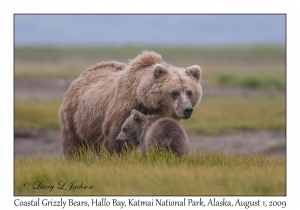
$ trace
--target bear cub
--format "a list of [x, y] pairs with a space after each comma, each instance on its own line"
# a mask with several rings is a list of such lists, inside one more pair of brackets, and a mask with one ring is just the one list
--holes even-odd
[[116, 139], [116, 141], [127, 142], [129, 147], [137, 146], [139, 151], [146, 152], [153, 148], [158, 148], [163, 147], [177, 155], [181, 156], [188, 152], [189, 148], [189, 144], [188, 139], [186, 133], [183, 129], [178, 122], [170, 118], [162, 118], [156, 115], [145, 115], [137, 110], [133, 109], [130, 116], [126, 120], [122, 126], [121, 130], [119, 134]]

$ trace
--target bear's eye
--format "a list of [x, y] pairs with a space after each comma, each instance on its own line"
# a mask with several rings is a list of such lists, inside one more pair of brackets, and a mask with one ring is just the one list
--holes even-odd
[[127, 128], [123, 128], [123, 132], [127, 132]]
[[192, 96], [192, 91], [187, 91], [187, 95], [190, 99]]
[[175, 90], [171, 92], [171, 96], [174, 101], [177, 97], [178, 96], [180, 95], [179, 91], [178, 91]]

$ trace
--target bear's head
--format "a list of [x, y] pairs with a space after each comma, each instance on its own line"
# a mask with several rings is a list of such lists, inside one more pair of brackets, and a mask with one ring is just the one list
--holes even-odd
[[126, 142], [131, 146], [139, 144], [139, 138], [141, 134], [142, 130], [142, 123], [145, 117], [142, 113], [134, 109], [135, 110], [132, 110], [131, 114], [122, 125], [121, 130], [119, 134], [116, 139], [116, 141], [125, 142]]
[[138, 102], [140, 111], [146, 114], [157, 114], [163, 117], [170, 117], [176, 120], [187, 119], [191, 117], [193, 110], [200, 102], [202, 95], [202, 88], [200, 84], [202, 73], [201, 66], [195, 65], [185, 68], [179, 68], [166, 63], [161, 59], [160, 55], [153, 52], [146, 52], [135, 59], [131, 64], [137, 66], [143, 64], [142, 68], [144, 68], [146, 72], [139, 84], [137, 88], [137, 102]]

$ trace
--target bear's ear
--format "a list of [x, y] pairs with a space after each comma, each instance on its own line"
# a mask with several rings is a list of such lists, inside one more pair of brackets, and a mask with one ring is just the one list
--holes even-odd
[[140, 121], [141, 123], [142, 118], [142, 114], [141, 113], [137, 111], [137, 112], [134, 113], [133, 117], [134, 121], [139, 123]]
[[153, 68], [153, 75], [155, 79], [157, 79], [161, 77], [162, 77], [167, 74], [167, 70], [164, 66], [160, 64], [156, 64]]
[[143, 51], [142, 54], [138, 55], [137, 57], [130, 61], [129, 65], [135, 69], [137, 70], [142, 68], [150, 66], [155, 64], [163, 62], [162, 61], [162, 56], [154, 52], [148, 51]]
[[194, 78], [198, 83], [202, 77], [202, 71], [200, 67], [201, 66], [195, 65], [192, 66], [187, 68], [186, 69], [186, 73], [190, 76]]

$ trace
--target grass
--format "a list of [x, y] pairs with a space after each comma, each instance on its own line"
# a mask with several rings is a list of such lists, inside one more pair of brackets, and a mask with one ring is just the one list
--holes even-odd
[[[232, 155], [226, 156], [220, 152], [215, 152], [200, 154], [189, 154], [182, 158], [173, 155], [167, 152], [152, 153], [144, 155], [139, 155], [135, 153], [128, 153], [118, 156], [111, 156], [105, 152], [98, 156], [91, 155], [81, 156], [71, 160], [59, 158], [46, 158], [40, 155], [33, 158], [15, 158], [15, 166], [14, 177], [15, 175], [14, 192], [15, 195], [286, 195], [286, 165], [284, 159], [276, 158], [271, 158], [261, 155]], [[69, 190], [70, 182], [76, 182], [76, 185], [80, 185], [93, 186], [92, 189], [72, 189], [68, 191], [57, 188], [60, 181], [66, 182], [65, 188]], [[54, 185], [52, 191], [45, 189], [38, 190], [32, 188], [33, 182], [41, 182], [45, 186]], [[30, 182], [31, 186], [27, 189], [24, 188], [24, 182]]]
[[66, 78], [73, 78], [78, 76], [87, 66], [83, 67], [82, 65], [81, 67], [70, 65], [61, 64], [60, 67], [56, 66], [54, 67], [49, 64], [47, 64], [51, 66], [47, 66], [46, 64], [38, 64], [31, 66], [30, 64], [29, 66], [25, 64], [21, 67], [16, 67], [15, 70], [15, 75], [14, 73], [15, 78]]
[[273, 75], [254, 75], [239, 77], [235, 74], [231, 73], [222, 73], [217, 75], [216, 80], [216, 84], [219, 86], [231, 86], [235, 87], [238, 86], [252, 88], [275, 88], [284, 89], [285, 87], [285, 78], [280, 78]]
[[285, 105], [285, 96], [283, 95], [269, 94], [261, 94], [263, 95], [251, 96], [247, 95], [237, 96], [214, 96], [204, 95], [202, 98], [199, 106], [221, 106], [228, 105], [226, 106], [233, 105], [240, 105], [238, 106], [245, 105], [267, 105], [272, 106], [281, 105]]
[[242, 61], [252, 62], [253, 60], [258, 61], [266, 60], [274, 58], [284, 60], [285, 58], [285, 47], [280, 45], [276, 46], [269, 45], [243, 46], [207, 47], [172, 47], [150, 46], [129, 46], [107, 46], [85, 47], [15, 47], [15, 57], [21, 59], [25, 60], [40, 61], [41, 59], [46, 60], [58, 60], [77, 56], [90, 58], [108, 57], [115, 57], [123, 60], [128, 57], [131, 58], [145, 50], [153, 51], [170, 56], [184, 56], [196, 58], [200, 55], [204, 57], [223, 57], [225, 61], [230, 58]]
[[58, 110], [60, 106], [61, 103], [49, 102], [51, 103], [42, 103], [32, 104], [16, 103], [14, 107], [14, 122], [15, 128], [57, 128], [59, 127], [58, 114]]
[[285, 106], [252, 105], [231, 105], [227, 106], [226, 105], [222, 106], [201, 106], [195, 110], [191, 119], [182, 122], [183, 127], [188, 130], [199, 131], [210, 134], [216, 134], [227, 130], [240, 129], [244, 130], [249, 129], [270, 129], [285, 130], [286, 125], [285, 116]]
[[115, 60], [128, 63], [129, 59], [134, 58], [144, 50], [154, 51], [162, 55], [163, 59], [167, 62], [180, 67], [186, 67], [197, 64], [201, 66], [203, 70], [203, 78], [213, 82], [217, 74], [223, 72], [231, 72], [239, 74], [243, 74], [249, 72], [254, 72], [259, 74], [263, 71], [270, 72], [282, 77], [285, 75], [285, 46], [249, 46], [217, 47], [169, 47], [147, 46], [126, 46], [120, 47], [104, 46], [102, 47], [19, 47], [15, 48], [15, 69], [14, 73], [15, 77], [30, 77], [37, 78], [41, 77], [48, 78], [62, 78], [77, 77], [85, 68], [102, 61]]

